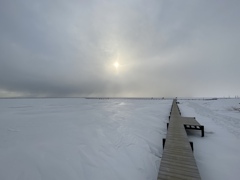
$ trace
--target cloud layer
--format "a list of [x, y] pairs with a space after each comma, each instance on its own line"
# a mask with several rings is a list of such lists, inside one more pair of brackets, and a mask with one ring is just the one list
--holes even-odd
[[[82, 96], [204, 96], [230, 96], [239, 95], [240, 84], [238, 82], [240, 62], [239, 57], [240, 38], [239, 1], [193, 1], [187, 0], [183, 1], [133, 0], [127, 1], [109, 0], [71, 1], [35, 0], [10, 1], [4, 0], [0, 2], [0, 96], [55, 97]], [[112, 65], [116, 62], [120, 63], [118, 69]]]

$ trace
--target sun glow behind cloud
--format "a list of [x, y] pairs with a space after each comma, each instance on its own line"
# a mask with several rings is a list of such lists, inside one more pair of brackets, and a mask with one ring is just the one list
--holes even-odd
[[111, 77], [113, 75], [120, 77], [121, 76], [122, 78], [126, 76], [129, 71], [131, 66], [129, 62], [122, 57], [120, 59], [119, 56], [117, 58], [113, 58], [108, 60], [106, 63], [105, 68], [106, 66], [106, 73], [110, 75], [109, 77]]
[[106, 45], [103, 48], [108, 57], [105, 63], [106, 73], [111, 76], [107, 76], [110, 78], [113, 75], [120, 77], [121, 75], [121, 77], [125, 76], [126, 72], [129, 70], [130, 66], [129, 67], [129, 62], [131, 62], [131, 58], [128, 57], [132, 55], [126, 50], [126, 49], [121, 46], [122, 43], [120, 38], [116, 37], [113, 38], [107, 37], [104, 44]]
[[118, 69], [119, 67], [119, 63], [116, 61], [114, 64], [115, 68]]

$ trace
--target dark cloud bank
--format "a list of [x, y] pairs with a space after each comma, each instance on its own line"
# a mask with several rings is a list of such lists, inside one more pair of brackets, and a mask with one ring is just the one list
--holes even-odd
[[[183, 1], [139, 0], [120, 1], [116, 0], [98, 0], [82, 1], [72, 0], [68, 1], [38, 0], [1, 0], [0, 5], [0, 97], [7, 97], [23, 96], [28, 97], [57, 97], [80, 96], [146, 96], [150, 97], [175, 96], [230, 96], [239, 95], [240, 85], [239, 80], [240, 54], [239, 50], [240, 44], [240, 5], [239, 1], [197, 1], [187, 0]], [[115, 62], [119, 62], [119, 68], [113, 67]]]

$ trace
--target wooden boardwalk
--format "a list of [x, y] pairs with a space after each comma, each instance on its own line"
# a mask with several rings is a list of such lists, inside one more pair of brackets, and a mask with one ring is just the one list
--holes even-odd
[[168, 130], [167, 134], [166, 139], [163, 140], [163, 144], [164, 148], [162, 157], [158, 176], [158, 180], [172, 180], [177, 179], [190, 180], [200, 180], [201, 178], [194, 158], [193, 153], [193, 143], [189, 142], [185, 128], [188, 129], [194, 129], [202, 131], [202, 136], [204, 136], [204, 127], [197, 122], [195, 118], [182, 117], [179, 108], [178, 108], [176, 100], [173, 100], [173, 102], [169, 118], [170, 121], [168, 125]]

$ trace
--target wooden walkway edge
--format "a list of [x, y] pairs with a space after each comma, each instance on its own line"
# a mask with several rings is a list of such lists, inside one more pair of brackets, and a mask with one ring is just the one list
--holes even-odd
[[176, 99], [173, 100], [171, 111], [169, 118], [168, 129], [166, 139], [163, 139], [163, 146], [164, 148], [158, 175], [158, 180], [173, 180], [177, 179], [190, 180], [200, 180], [201, 178], [194, 158], [193, 153], [193, 143], [188, 140], [187, 134], [185, 129], [201, 130], [203, 138], [204, 134], [204, 127], [197, 122], [195, 118], [182, 117], [179, 108], [178, 108]]

